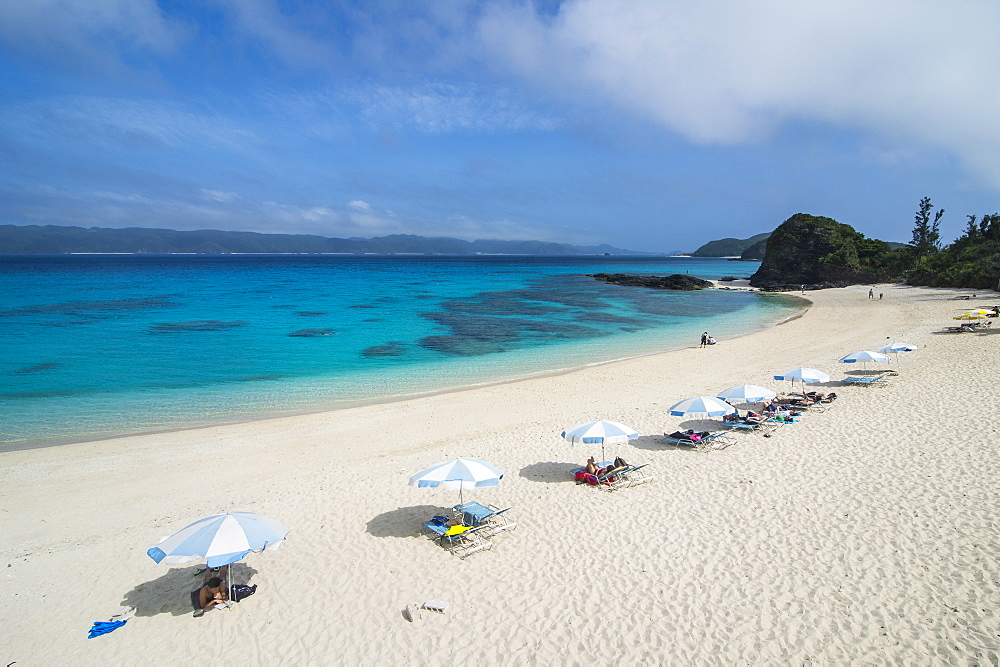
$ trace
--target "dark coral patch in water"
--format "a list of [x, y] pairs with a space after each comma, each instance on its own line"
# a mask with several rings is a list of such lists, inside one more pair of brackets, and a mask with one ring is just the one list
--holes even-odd
[[574, 321], [615, 324], [624, 324], [636, 326], [642, 326], [646, 324], [643, 320], [637, 318], [622, 316], [610, 313], [597, 311], [589, 313], [576, 315]]
[[327, 329], [317, 329], [313, 328], [311, 329], [303, 329], [291, 332], [287, 336], [296, 337], [310, 337], [329, 336], [335, 333], [331, 330]]
[[430, 336], [420, 339], [419, 344], [423, 347], [453, 356], [476, 356], [502, 352], [510, 348], [498, 342], [474, 338], [466, 336], [446, 335]]
[[237, 382], [252, 382], [263, 381], [278, 380], [287, 376], [280, 374], [265, 374], [263, 375], [259, 375], [237, 378]]
[[543, 304], [536, 301], [529, 301], [515, 297], [508, 293], [487, 292], [476, 295], [474, 301], [464, 300], [460, 301], [456, 300], [443, 302], [442, 307], [448, 311], [484, 315], [515, 315], [542, 316], [563, 310], [555, 306]]
[[423, 347], [456, 356], [474, 356], [502, 352], [513, 348], [559, 340], [590, 338], [610, 335], [607, 332], [573, 323], [516, 318], [473, 316], [456, 313], [424, 313], [423, 316], [449, 328], [451, 335], [436, 335], [423, 338], [418, 342]]
[[63, 314], [78, 315], [94, 313], [132, 311], [150, 309], [174, 307], [178, 305], [168, 296], [152, 296], [143, 298], [97, 301], [78, 301], [22, 307], [10, 310], [0, 311], [0, 317], [4, 317], [37, 314]]
[[377, 307], [371, 304], [357, 304], [355, 305], [348, 306], [348, 308], [353, 309], [373, 309]]
[[385, 344], [369, 347], [362, 351], [361, 355], [370, 358], [393, 357], [403, 356], [406, 351], [404, 343], [397, 341], [393, 341]]
[[42, 372], [62, 366], [64, 364], [60, 362], [45, 362], [13, 370], [14, 373], [23, 374]]
[[150, 327], [149, 331], [153, 333], [173, 333], [196, 332], [222, 331], [231, 329], [246, 325], [246, 321], [235, 321], [227, 322], [216, 320], [202, 320], [200, 321], [193, 321], [155, 325]]
[[324, 311], [299, 311], [294, 313], [295, 315], [305, 317], [309, 317], [322, 316], [328, 313]]

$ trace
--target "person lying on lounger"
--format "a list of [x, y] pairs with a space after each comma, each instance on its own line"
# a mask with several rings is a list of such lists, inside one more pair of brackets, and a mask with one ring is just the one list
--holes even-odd
[[604, 468], [597, 466], [594, 458], [590, 457], [585, 465], [584, 470], [587, 474], [596, 475], [604, 472]]
[[670, 434], [664, 434], [667, 438], [697, 442], [710, 434], [710, 432], [696, 432], [692, 430], [685, 431], [676, 431]]

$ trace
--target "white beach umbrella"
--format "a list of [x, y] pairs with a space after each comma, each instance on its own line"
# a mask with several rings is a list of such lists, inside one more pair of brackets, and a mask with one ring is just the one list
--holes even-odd
[[178, 564], [206, 558], [208, 567], [215, 568], [230, 564], [240, 560], [249, 554], [277, 548], [290, 531], [286, 526], [270, 518], [248, 512], [235, 511], [213, 516], [196, 521], [147, 550], [147, 554], [157, 563]]
[[919, 346], [905, 343], [893, 343], [880, 347], [877, 351], [882, 353], [893, 354], [895, 355], [896, 363], [899, 364], [901, 357], [900, 352], [907, 352], [916, 350], [921, 348]]
[[640, 437], [638, 432], [625, 425], [618, 422], [607, 420], [598, 420], [582, 424], [562, 432], [561, 437], [573, 443], [596, 444], [602, 444], [602, 458], [605, 458], [605, 444], [623, 443]]
[[[147, 554], [157, 563], [180, 564], [205, 559], [209, 568], [218, 568], [238, 561], [250, 554], [278, 548], [283, 542], [290, 531], [286, 526], [270, 518], [249, 512], [235, 511], [209, 517], [194, 522], [147, 550]], [[232, 600], [233, 577], [231, 573], [227, 580], [231, 592], [228, 599]]]
[[743, 403], [757, 403], [774, 398], [776, 396], [776, 392], [761, 386], [749, 384], [745, 384], [728, 388], [720, 392], [717, 396], [721, 400]]
[[460, 490], [460, 503], [464, 502], [462, 491], [468, 489], [490, 487], [498, 485], [503, 476], [501, 471], [492, 465], [482, 460], [469, 458], [459, 458], [437, 464], [409, 477], [409, 485], [419, 487], [433, 487], [444, 486], [447, 490]]
[[738, 412], [735, 408], [719, 398], [708, 396], [698, 396], [681, 401], [675, 404], [668, 409], [669, 414], [676, 416], [701, 417], [718, 417]]
[[878, 348], [877, 352], [886, 353], [895, 353], [903, 351], [913, 351], [921, 348], [919, 347], [921, 346], [903, 343], [892, 343], [879, 348]]
[[880, 363], [889, 361], [890, 357], [886, 354], [881, 353], [868, 350], [863, 350], [846, 355], [838, 360], [841, 363], [861, 363], [866, 372], [867, 370], [867, 363], [872, 362], [876, 362]]
[[830, 377], [825, 373], [816, 369], [800, 367], [772, 377], [776, 380], [789, 380], [794, 387], [794, 381], [798, 380], [804, 383], [824, 383], [830, 381]]

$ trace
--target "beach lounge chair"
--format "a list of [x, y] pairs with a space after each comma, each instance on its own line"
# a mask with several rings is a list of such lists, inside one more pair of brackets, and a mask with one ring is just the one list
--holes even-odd
[[631, 465], [605, 472], [603, 475], [599, 476], [605, 483], [600, 486], [609, 491], [619, 490], [636, 486], [652, 481], [653, 477], [647, 473], [645, 469], [648, 464], [644, 464], [637, 466], [631, 466]]
[[778, 424], [769, 420], [765, 420], [760, 422], [729, 422], [724, 424], [734, 432], [742, 432], [751, 433], [769, 436], [772, 432], [778, 428]]
[[[700, 452], [720, 450], [733, 444], [735, 441], [728, 432], [722, 431], [716, 431], [714, 432], [703, 432], [697, 440], [693, 439], [690, 435], [683, 437], [685, 434], [678, 432], [670, 434], [664, 434], [662, 441], [671, 444], [691, 447]], [[726, 424], [728, 427], [739, 422], [731, 422]]]
[[456, 506], [453, 508], [464, 524], [476, 528], [482, 527], [490, 537], [495, 534], [516, 528], [517, 524], [508, 514], [510, 507], [502, 509], [493, 505], [480, 503], [476, 501], [471, 501]]
[[633, 487], [653, 481], [653, 477], [645, 468], [650, 464], [644, 463], [642, 465], [634, 466], [626, 466], [617, 470], [613, 470], [609, 473], [605, 473], [605, 476], [610, 477], [608, 489], [611, 491], [616, 491], [620, 489], [629, 489]]
[[885, 386], [892, 380], [885, 375], [881, 375], [877, 376], [848, 376], [842, 381], [846, 384], [860, 386]]
[[643, 464], [638, 466], [626, 465], [622, 467], [606, 470], [613, 466], [613, 462], [604, 462], [596, 465], [600, 468], [605, 469], [605, 472], [596, 475], [589, 473], [582, 467], [571, 470], [578, 484], [587, 484], [611, 491], [628, 488], [652, 481], [653, 477], [644, 470], [647, 464]]
[[422, 525], [432, 533], [433, 538], [454, 555], [464, 558], [474, 553], [492, 548], [492, 543], [489, 539], [489, 535], [481, 526], [477, 528], [463, 524], [449, 525], [450, 521], [448, 517], [442, 515], [438, 515]]

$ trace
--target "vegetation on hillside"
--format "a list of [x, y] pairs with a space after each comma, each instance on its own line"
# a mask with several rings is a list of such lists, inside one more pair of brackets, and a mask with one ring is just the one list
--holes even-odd
[[911, 243], [903, 245], [868, 238], [851, 227], [829, 218], [799, 213], [786, 220], [771, 234], [761, 267], [751, 280], [752, 285], [774, 290], [795, 289], [800, 286], [823, 287], [880, 282], [903, 282], [914, 285], [987, 289], [1000, 289], [1000, 213], [979, 217], [970, 215], [963, 235], [948, 246], [941, 245], [939, 226], [944, 210], [935, 210], [929, 197], [921, 199], [915, 218]]
[[961, 236], [949, 245], [942, 247], [938, 230], [939, 222], [945, 210], [940, 209], [935, 213], [932, 223], [930, 213], [933, 208], [930, 198], [926, 197], [921, 200], [916, 216], [911, 243], [901, 251], [902, 277], [908, 284], [941, 287], [960, 287], [982, 289], [1000, 289], [1000, 214], [996, 213], [981, 216], [968, 215], [966, 228]]

